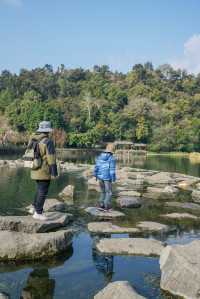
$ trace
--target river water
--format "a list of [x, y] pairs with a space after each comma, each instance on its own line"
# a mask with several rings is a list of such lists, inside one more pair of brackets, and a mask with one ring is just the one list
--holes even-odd
[[[67, 252], [60, 257], [52, 258], [48, 261], [19, 264], [12, 263], [6, 264], [0, 264], [0, 292], [4, 292], [9, 294], [11, 299], [16, 299], [20, 298], [27, 299], [92, 299], [96, 293], [110, 282], [120, 280], [128, 280], [140, 294], [150, 299], [165, 298], [174, 298], [161, 291], [159, 287], [160, 276], [159, 259], [154, 257], [153, 258], [137, 256], [133, 257], [118, 256], [108, 257], [101, 256], [96, 253], [93, 247], [94, 238], [89, 235], [86, 229], [86, 223], [92, 219], [80, 212], [80, 206], [84, 206], [94, 205], [98, 199], [98, 194], [94, 192], [88, 193], [86, 183], [81, 177], [79, 173], [63, 173], [60, 178], [52, 183], [49, 193], [49, 197], [57, 197], [58, 194], [66, 185], [71, 184], [75, 185], [75, 204], [71, 211], [75, 216], [75, 225], [78, 230], [74, 237], [72, 246]], [[30, 179], [29, 173], [29, 169], [11, 169], [5, 168], [1, 170], [0, 189], [0, 211], [1, 215], [25, 215], [24, 207], [31, 203], [34, 195], [35, 185]], [[200, 166], [197, 164], [191, 164], [189, 160], [185, 158], [181, 158], [153, 156], [146, 159], [137, 159], [129, 164], [134, 167], [170, 171], [180, 172], [196, 176], [200, 176]], [[139, 220], [147, 220], [162, 221], [162, 223], [172, 223], [168, 220], [159, 219], [159, 215], [175, 209], [169, 208], [165, 208], [159, 204], [153, 204], [139, 209], [131, 209], [126, 211], [127, 215], [124, 224], [132, 226]], [[178, 243], [186, 243], [194, 239], [199, 239], [200, 235], [199, 224], [194, 225], [193, 221], [189, 220], [179, 223], [173, 222], [177, 227], [176, 233], [166, 235], [155, 237], [169, 244]]]

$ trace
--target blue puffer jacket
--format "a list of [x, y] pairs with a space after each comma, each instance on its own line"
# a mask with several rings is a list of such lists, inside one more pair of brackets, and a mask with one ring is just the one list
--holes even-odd
[[116, 160], [113, 156], [112, 153], [106, 152], [102, 152], [96, 160], [96, 163], [94, 171], [94, 176], [98, 179], [107, 181], [105, 180], [108, 180], [114, 182], [116, 179], [116, 175], [115, 171], [116, 167]]

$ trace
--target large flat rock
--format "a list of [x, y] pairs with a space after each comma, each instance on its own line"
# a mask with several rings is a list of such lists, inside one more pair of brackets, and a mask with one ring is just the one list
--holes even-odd
[[169, 207], [175, 207], [185, 209], [196, 210], [200, 210], [200, 205], [198, 204], [193, 203], [189, 202], [166, 202], [165, 205]]
[[115, 281], [117, 282], [110, 283], [102, 290], [96, 295], [95, 294], [94, 299], [144, 299], [146, 298], [142, 296], [137, 293], [129, 283], [130, 282], [124, 281]]
[[198, 219], [200, 218], [189, 213], [169, 213], [167, 214], [161, 215], [162, 217], [174, 219]]
[[127, 196], [130, 197], [128, 196], [133, 197], [131, 196], [136, 197], [140, 197], [141, 195], [141, 193], [133, 190], [132, 191], [130, 190], [126, 191], [122, 191], [118, 193], [119, 198], [120, 197], [125, 196]]
[[58, 212], [50, 212], [45, 214], [47, 217], [47, 221], [34, 220], [32, 216], [0, 216], [0, 230], [5, 230], [21, 232], [30, 233], [43, 233], [58, 228], [65, 226], [72, 220], [73, 216], [70, 214]]
[[151, 176], [145, 178], [146, 182], [150, 185], [169, 185], [174, 183], [175, 182], [170, 173], [166, 172], [159, 172], [155, 174], [154, 174]]
[[29, 234], [21, 232], [0, 231], [0, 261], [19, 260], [33, 260], [45, 258], [50, 257], [56, 255], [61, 252], [66, 250], [72, 242], [73, 232], [72, 230], [66, 230], [64, 231], [60, 231], [48, 233], [38, 234], [37, 233]]
[[122, 255], [135, 255], [154, 256], [158, 256], [162, 253], [161, 252], [164, 247], [163, 243], [159, 241], [151, 239], [139, 238], [118, 238], [114, 239], [101, 239], [96, 245], [97, 250], [101, 253], [103, 254]]
[[119, 211], [113, 210], [108, 212], [100, 211], [98, 208], [94, 207], [89, 207], [85, 209], [86, 212], [91, 215], [95, 217], [105, 219], [109, 219], [123, 217], [125, 216], [125, 214]]
[[132, 196], [121, 196], [117, 198], [116, 201], [119, 207], [120, 206], [122, 208], [137, 208], [141, 207], [142, 204], [140, 199]]
[[200, 297], [200, 240], [196, 240], [186, 245], [178, 245], [168, 246], [163, 250], [160, 258], [161, 278], [161, 288], [175, 295], [180, 296], [184, 298], [191, 299], [196, 299]]
[[157, 232], [164, 233], [171, 231], [172, 229], [167, 225], [155, 222], [149, 221], [142, 221], [144, 222], [140, 222], [135, 226], [139, 229], [143, 231], [153, 232]]
[[143, 197], [153, 199], [175, 199], [178, 193], [179, 193], [179, 189], [173, 186], [167, 186], [162, 188], [158, 187], [147, 187], [146, 191], [143, 193]]
[[91, 233], [106, 234], [114, 234], [131, 233], [138, 233], [139, 231], [140, 230], [136, 228], [124, 227], [118, 226], [113, 224], [109, 222], [92, 222], [88, 224], [88, 229]]

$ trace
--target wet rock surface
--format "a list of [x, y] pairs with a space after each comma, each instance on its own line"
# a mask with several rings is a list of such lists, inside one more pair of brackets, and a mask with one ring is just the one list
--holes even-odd
[[161, 278], [161, 288], [173, 294], [189, 299], [196, 299], [200, 297], [200, 240], [196, 240], [186, 245], [178, 245], [168, 246], [163, 250], [160, 258]]
[[66, 204], [71, 205], [73, 205], [74, 201], [73, 203], [74, 193], [74, 188], [76, 188], [72, 185], [69, 185], [65, 187], [62, 192], [59, 193], [59, 197], [63, 200], [64, 200]]
[[32, 216], [0, 216], [0, 230], [6, 230], [19, 232], [32, 233], [42, 233], [50, 231], [65, 226], [72, 220], [73, 216], [70, 214], [58, 212], [50, 212], [45, 214], [47, 218], [47, 221], [34, 220]]
[[194, 203], [188, 202], [166, 202], [165, 205], [169, 207], [175, 207], [185, 209], [196, 210], [200, 210], [200, 205]]
[[137, 238], [119, 238], [115, 239], [101, 239], [96, 245], [97, 250], [101, 253], [104, 254], [127, 255], [134, 255], [155, 256], [159, 256], [164, 246], [162, 242], [153, 239]]
[[149, 221], [144, 221], [140, 222], [135, 226], [139, 229], [143, 231], [150, 232], [158, 232], [165, 233], [169, 232], [173, 230], [170, 226], [163, 224], [155, 222]]
[[124, 281], [115, 281], [117, 282], [110, 283], [102, 290], [96, 295], [95, 294], [94, 299], [144, 299], [146, 298], [142, 296], [137, 293], [129, 283], [130, 282]]
[[122, 208], [140, 208], [142, 204], [140, 199], [132, 196], [121, 196], [116, 199], [117, 205], [121, 207]]
[[95, 207], [89, 207], [85, 209], [85, 213], [86, 212], [92, 216], [99, 218], [106, 219], [118, 218], [126, 216], [125, 215], [125, 214], [119, 211], [113, 210], [112, 210], [108, 212], [106, 212], [102, 211]]
[[124, 227], [120, 227], [122, 226], [115, 225], [110, 222], [92, 222], [88, 224], [88, 228], [89, 232], [101, 234], [106, 234], [106, 233], [110, 234], [114, 234], [131, 233], [132, 234], [140, 232], [140, 230], [136, 228]]
[[167, 213], [169, 214], [160, 215], [163, 217], [174, 219], [199, 219], [199, 217], [193, 215], [188, 213]]
[[73, 232], [72, 230], [66, 230], [64, 231], [60, 231], [48, 233], [39, 234], [35, 233], [29, 234], [21, 232], [0, 231], [0, 261], [19, 260], [32, 260], [45, 258], [53, 256], [67, 249], [72, 242]]

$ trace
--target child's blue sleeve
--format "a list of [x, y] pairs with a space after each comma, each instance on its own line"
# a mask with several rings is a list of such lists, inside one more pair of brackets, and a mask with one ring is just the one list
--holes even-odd
[[115, 182], [116, 180], [116, 160], [114, 157], [112, 160], [111, 158], [110, 165], [110, 175], [112, 182]]

